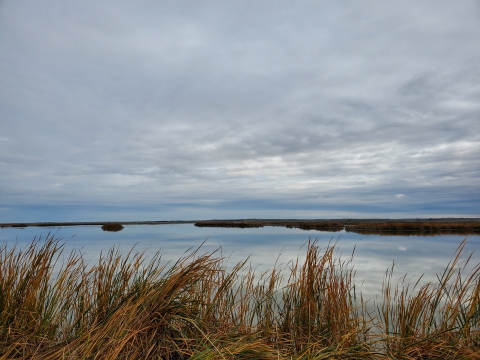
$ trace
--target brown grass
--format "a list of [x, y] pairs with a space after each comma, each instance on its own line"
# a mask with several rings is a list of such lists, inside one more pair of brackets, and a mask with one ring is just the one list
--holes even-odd
[[309, 241], [302, 258], [258, 275], [245, 265], [248, 259], [228, 271], [222, 258], [213, 253], [201, 254], [198, 249], [187, 254], [174, 264], [163, 264], [159, 252], [146, 263], [144, 254], [131, 252], [123, 256], [115, 249], [101, 254], [97, 263], [89, 266], [80, 252], [74, 251], [64, 259], [62, 252], [64, 244], [49, 236], [45, 241], [35, 240], [25, 248], [0, 246], [0, 359], [26, 358], [33, 359], [316, 359], [478, 359], [480, 350], [480, 270], [477, 265], [470, 274], [463, 275], [470, 256], [462, 263], [465, 241], [460, 245], [454, 257], [436, 283], [423, 284], [392, 283], [392, 270], [388, 271], [383, 286], [383, 298], [376, 302], [376, 312], [367, 312], [367, 303], [355, 285], [352, 259], [341, 260], [332, 244], [321, 250], [316, 241]]

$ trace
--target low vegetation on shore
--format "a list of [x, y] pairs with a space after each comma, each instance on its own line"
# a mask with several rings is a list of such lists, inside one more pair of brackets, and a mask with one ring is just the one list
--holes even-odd
[[480, 234], [480, 222], [424, 221], [360, 221], [356, 220], [332, 221], [316, 221], [312, 220], [292, 221], [288, 221], [244, 220], [240, 221], [230, 220], [210, 220], [206, 221], [195, 222], [195, 226], [200, 227], [246, 228], [257, 228], [267, 226], [277, 226], [291, 228], [296, 228], [306, 230], [315, 230], [322, 231], [337, 232], [345, 229], [348, 232], [363, 234], [392, 235], [408, 235], [417, 234], [421, 235], [450, 234], [469, 235]]
[[397, 235], [401, 236], [416, 235], [432, 236], [433, 235], [473, 235], [480, 234], [480, 223], [459, 223], [449, 222], [445, 223], [421, 222], [396, 222], [384, 223], [380, 222], [378, 223], [363, 223], [352, 226], [346, 226], [345, 229], [348, 232], [352, 232], [365, 235]]
[[0, 224], [0, 228], [23, 228], [32, 226], [43, 227], [88, 226], [101, 226], [104, 231], [121, 231], [125, 225], [155, 225], [178, 224], [194, 224], [198, 227], [247, 228], [259, 228], [267, 226], [294, 228], [305, 230], [336, 232], [342, 231], [353, 232], [366, 235], [424, 235], [428, 236], [445, 234], [466, 235], [480, 235], [480, 219], [449, 219], [413, 219], [409, 220], [369, 219], [348, 219], [326, 220], [281, 220], [277, 219], [271, 220], [260, 219], [248, 220], [215, 220], [193, 221], [147, 221], [107, 222], [52, 222], [30, 223], [6, 223]]
[[234, 228], [260, 228], [266, 226], [277, 226], [291, 228], [297, 228], [305, 230], [335, 231], [339, 231], [343, 229], [345, 225], [340, 222], [328, 222], [324, 221], [320, 222], [310, 221], [262, 221], [258, 220], [252, 221], [236, 221], [228, 220], [224, 221], [218, 220], [210, 220], [208, 221], [200, 221], [195, 223], [195, 226], [200, 227], [211, 227]]
[[227, 269], [225, 260], [216, 253], [201, 254], [201, 248], [190, 252], [173, 264], [164, 264], [159, 252], [147, 261], [144, 255], [131, 252], [123, 256], [116, 248], [102, 254], [97, 262], [91, 262], [76, 250], [64, 256], [62, 241], [49, 237], [45, 241], [37, 239], [25, 248], [10, 247], [5, 243], [0, 246], [0, 359], [278, 359], [480, 359], [480, 266], [465, 274], [466, 265], [471, 258], [464, 253], [465, 241], [460, 244], [453, 258], [436, 282], [410, 284], [393, 282], [392, 270], [387, 272], [383, 285], [383, 296], [372, 303], [363, 298], [356, 281], [351, 259], [340, 259], [334, 244], [322, 249], [316, 241], [309, 242], [304, 254], [291, 263], [260, 274], [247, 267], [247, 260]]

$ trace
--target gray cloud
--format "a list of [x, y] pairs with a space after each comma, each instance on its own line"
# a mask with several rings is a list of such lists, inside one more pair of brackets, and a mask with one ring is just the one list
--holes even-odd
[[173, 2], [16, 1], [8, 0], [0, 3], [0, 180], [0, 202], [9, 206], [35, 204], [149, 205], [156, 204], [228, 204], [232, 207], [263, 208], [268, 218], [268, 208], [303, 209], [311, 214], [332, 210], [350, 213], [374, 212], [478, 215], [480, 164], [480, 21], [480, 5], [474, 1], [456, 3], [441, 1], [386, 3], [376, 1], [364, 2], [262, 2], [177, 1]]

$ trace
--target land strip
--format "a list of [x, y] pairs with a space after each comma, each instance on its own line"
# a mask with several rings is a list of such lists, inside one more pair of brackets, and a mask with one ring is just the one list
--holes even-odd
[[255, 228], [267, 226], [278, 226], [290, 228], [297, 228], [305, 230], [313, 230], [334, 232], [343, 230], [363, 234], [377, 234], [400, 235], [418, 234], [417, 233], [428, 235], [441, 234], [459, 234], [463, 235], [474, 234], [480, 234], [480, 219], [462, 218], [450, 218], [446, 219], [356, 219], [288, 220], [215, 220], [196, 222], [194, 226], [203, 227], [249, 228]]
[[76, 226], [102, 226], [106, 224], [136, 225], [156, 225], [179, 224], [192, 224], [196, 222], [195, 220], [187, 221], [182, 221], [177, 221], [113, 221], [81, 222], [40, 222], [18, 223], [0, 223], [0, 228], [17, 227], [53, 227]]
[[422, 234], [426, 235], [443, 234], [459, 234], [463, 235], [474, 234], [480, 234], [480, 218], [426, 218], [404, 219], [351, 219], [243, 219], [221, 220], [199, 220], [151, 221], [122, 221], [114, 222], [110, 221], [84, 222], [43, 222], [21, 223], [0, 223], [0, 228], [16, 227], [20, 228], [33, 226], [38, 227], [90, 226], [115, 226], [141, 225], [194, 224], [198, 227], [247, 228], [258, 228], [266, 226], [272, 226], [334, 232], [343, 230], [363, 234], [380, 234], [397, 235]]

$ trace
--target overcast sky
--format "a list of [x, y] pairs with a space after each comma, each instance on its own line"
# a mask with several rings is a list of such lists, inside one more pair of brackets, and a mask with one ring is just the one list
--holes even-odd
[[480, 216], [480, 1], [188, 1], [0, 0], [0, 221], [125, 220], [156, 220], [254, 217], [273, 218]]

